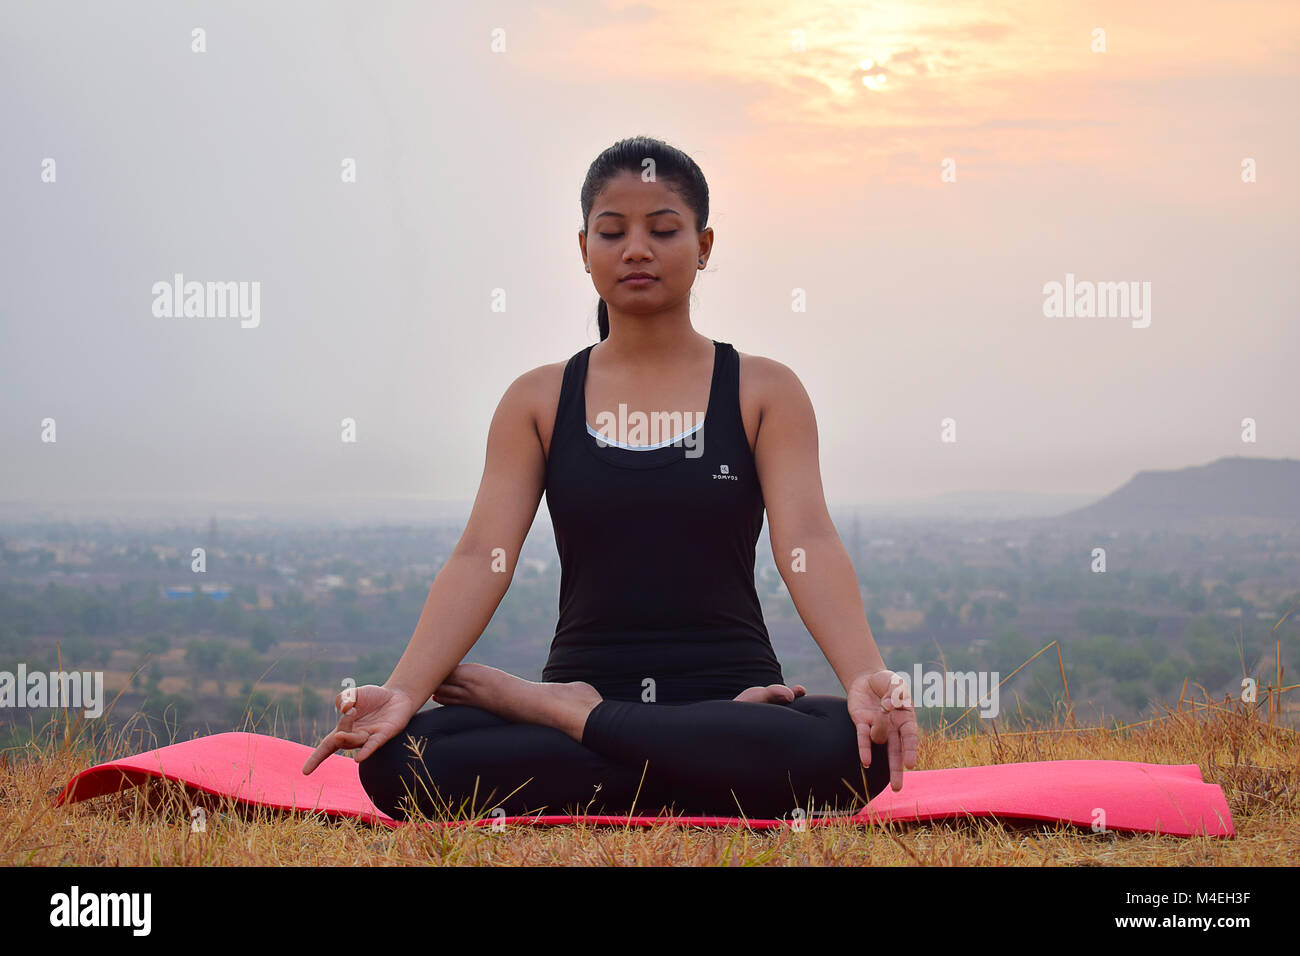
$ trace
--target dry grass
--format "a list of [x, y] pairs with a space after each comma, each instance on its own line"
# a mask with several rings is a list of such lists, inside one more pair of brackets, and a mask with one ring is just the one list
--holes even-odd
[[[1296, 731], [1278, 724], [1275, 687], [1262, 704], [1180, 702], [1161, 717], [1127, 726], [1080, 728], [1067, 705], [1053, 725], [1008, 734], [997, 727], [975, 734], [944, 729], [923, 734], [918, 769], [1053, 759], [1119, 759], [1171, 764], [1198, 763], [1206, 780], [1223, 786], [1238, 836], [1185, 838], [1111, 832], [1096, 834], [1087, 828], [1023, 821], [977, 819], [881, 825], [816, 825], [802, 831], [574, 825], [561, 827], [405, 827], [394, 830], [357, 822], [245, 807], [162, 781], [55, 809], [50, 803], [74, 773], [92, 765], [155, 745], [126, 739], [93, 741], [82, 719], [50, 722], [27, 748], [0, 755], [0, 865], [180, 866], [330, 865], [948, 865], [1095, 866], [1294, 865], [1300, 861], [1300, 753]], [[201, 804], [206, 814], [206, 831], [193, 833], [190, 811]]]

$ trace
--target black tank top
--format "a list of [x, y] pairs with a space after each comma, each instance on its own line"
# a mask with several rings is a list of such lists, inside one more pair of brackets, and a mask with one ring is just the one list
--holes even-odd
[[606, 698], [625, 700], [653, 700], [668, 703], [730, 698], [749, 686], [785, 682], [763, 619], [754, 581], [755, 552], [765, 509], [755, 465], [743, 425], [739, 399], [739, 356], [731, 344], [714, 341], [715, 359], [706, 414], [687, 441], [641, 450], [603, 443], [588, 430], [584, 387], [591, 345], [573, 355], [566, 365], [545, 473], [545, 491], [561, 564], [559, 615], [543, 681], [587, 680]]

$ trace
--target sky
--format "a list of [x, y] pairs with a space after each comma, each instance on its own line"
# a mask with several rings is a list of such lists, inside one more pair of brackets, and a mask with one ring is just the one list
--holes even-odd
[[[621, 137], [652, 134], [691, 154], [710, 183], [714, 252], [695, 284], [691, 318], [697, 331], [792, 368], [816, 409], [824, 490], [832, 506], [985, 490], [1088, 497], [1105, 495], [1141, 470], [1190, 467], [1228, 456], [1298, 458], [1300, 8], [1294, 2], [1088, 3], [581, 2], [567, 3], [5, 3], [0, 25], [0, 329], [0, 501], [41, 508], [100, 502], [105, 509], [233, 502], [472, 501], [482, 472], [488, 423], [513, 379], [597, 342], [596, 294], [578, 252], [579, 190], [590, 161]], [[156, 288], [177, 276], [257, 290], [256, 318], [170, 315]], [[1049, 284], [1121, 283], [1135, 291], [1125, 314], [1048, 314]], [[357, 421], [357, 442], [340, 441], [341, 419]]]

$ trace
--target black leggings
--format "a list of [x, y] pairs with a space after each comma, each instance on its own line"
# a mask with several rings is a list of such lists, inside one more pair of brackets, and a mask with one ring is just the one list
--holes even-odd
[[486, 817], [499, 807], [506, 815], [626, 813], [708, 815], [778, 819], [818, 810], [855, 812], [890, 783], [887, 746], [873, 743], [870, 768], [860, 766], [855, 726], [842, 696], [806, 695], [788, 703], [758, 703], [716, 699], [678, 704], [603, 699], [589, 714], [581, 743], [552, 727], [511, 722], [474, 706], [447, 705], [416, 713], [404, 730], [358, 764], [361, 783], [376, 806], [396, 819], [407, 819], [410, 794], [424, 817]]

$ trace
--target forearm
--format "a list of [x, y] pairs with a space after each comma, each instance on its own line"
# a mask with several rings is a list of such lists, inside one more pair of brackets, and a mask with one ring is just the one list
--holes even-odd
[[384, 686], [401, 691], [409, 696], [416, 710], [428, 701], [433, 692], [462, 660], [484, 631], [509, 587], [514, 565], [505, 570], [494, 571], [492, 554], [472, 551], [455, 551], [435, 577], [410, 642]]
[[[870, 631], [852, 563], [836, 531], [831, 527], [822, 532], [792, 536], [774, 544], [774, 553], [780, 571], [802, 620], [823, 652], [846, 691], [859, 675], [883, 670], [886, 665]], [[802, 555], [794, 555], [795, 548], [802, 549]]]

